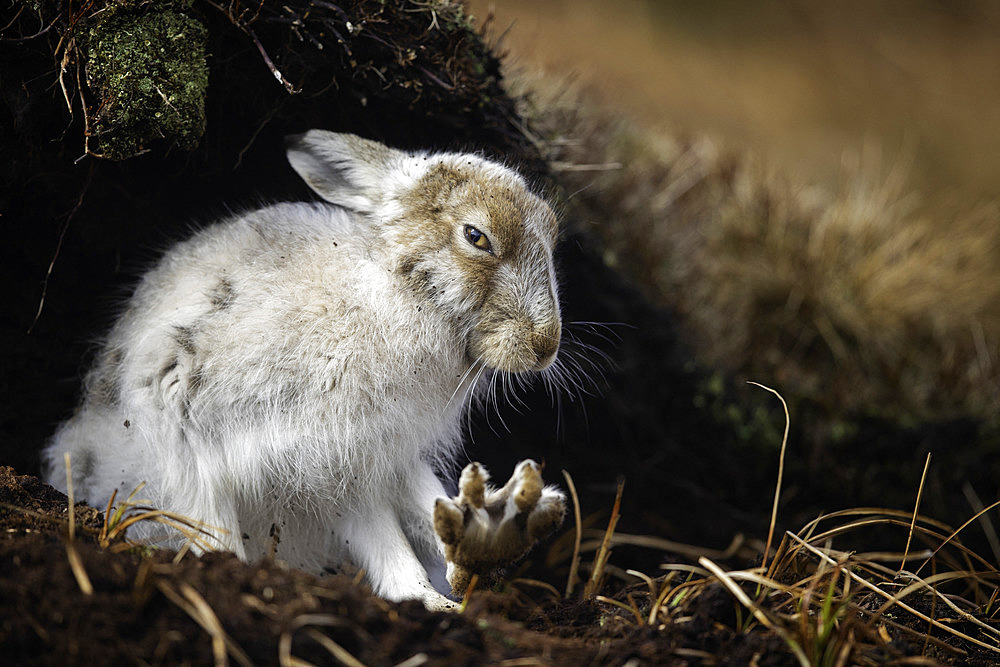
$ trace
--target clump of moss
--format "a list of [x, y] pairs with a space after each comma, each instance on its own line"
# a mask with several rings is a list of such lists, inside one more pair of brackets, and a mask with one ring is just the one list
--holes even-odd
[[183, 13], [183, 5], [168, 2], [120, 6], [104, 15], [88, 32], [86, 42], [86, 79], [94, 97], [88, 110], [90, 137], [97, 139], [97, 146], [89, 148], [110, 159], [122, 160], [145, 151], [151, 142], [162, 140], [185, 150], [193, 150], [206, 130], [205, 97], [208, 84], [208, 71], [205, 46], [208, 33], [201, 23]]

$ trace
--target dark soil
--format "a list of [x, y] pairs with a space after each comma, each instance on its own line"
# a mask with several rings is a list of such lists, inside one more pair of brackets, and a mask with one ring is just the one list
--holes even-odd
[[[534, 600], [525, 589], [499, 593], [473, 593], [464, 613], [431, 613], [418, 602], [391, 604], [372, 596], [368, 590], [343, 576], [316, 577], [272, 563], [247, 565], [229, 554], [189, 555], [174, 563], [174, 552], [158, 551], [143, 556], [138, 548], [119, 553], [98, 547], [94, 536], [101, 524], [100, 512], [81, 504], [77, 506], [78, 530], [75, 540], [69, 541], [66, 497], [31, 476], [17, 476], [11, 468], [0, 468], [0, 645], [7, 664], [209, 664], [213, 659], [212, 635], [192, 617], [190, 601], [203, 599], [232, 642], [227, 650], [234, 662], [277, 663], [285, 651], [316, 664], [330, 663], [330, 652], [313, 638], [318, 630], [365, 665], [391, 665], [419, 656], [417, 664], [486, 664], [530, 656], [545, 664], [624, 664], [633, 658], [661, 664], [686, 664], [695, 653], [718, 655], [722, 663], [745, 664], [755, 655], [769, 655], [764, 664], [792, 664], [777, 640], [741, 635], [718, 621], [717, 603], [732, 616], [729, 601], [705, 595], [707, 606], [692, 622], [660, 629], [640, 626], [594, 603]], [[71, 569], [67, 550], [77, 552], [94, 590], [85, 595]]]
[[[374, 597], [367, 588], [340, 574], [318, 578], [269, 561], [250, 566], [227, 553], [177, 557], [174, 552], [131, 547], [119, 541], [102, 548], [96, 538], [102, 524], [102, 513], [81, 503], [76, 506], [76, 537], [69, 538], [66, 497], [34, 478], [0, 467], [0, 645], [6, 664], [72, 665], [135, 664], [290, 664], [290, 656], [316, 664], [406, 664], [451, 665], [504, 664], [517, 665], [644, 664], [799, 665], [779, 636], [746, 622], [732, 596], [718, 584], [707, 586], [650, 625], [626, 611], [599, 600], [560, 599], [528, 581], [516, 580], [496, 592], [472, 592], [462, 613], [428, 612], [419, 602], [390, 603]], [[913, 628], [873, 648], [859, 643], [851, 655], [867, 664], [890, 662], [908, 655], [934, 655], [945, 664], [993, 665], [995, 655], [953, 637], [928, 647], [920, 645], [921, 621], [896, 615], [897, 622]], [[70, 565], [70, 551], [78, 558], [93, 591], [87, 594]], [[844, 632], [873, 633], [857, 616], [842, 621]], [[883, 600], [870, 595], [861, 597], [859, 609], [876, 610]], [[630, 603], [642, 597], [634, 587], [616, 597]], [[929, 603], [919, 610], [934, 616]]]

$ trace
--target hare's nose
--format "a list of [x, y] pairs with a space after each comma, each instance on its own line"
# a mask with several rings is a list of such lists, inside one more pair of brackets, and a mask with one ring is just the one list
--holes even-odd
[[561, 334], [561, 326], [558, 321], [547, 325], [535, 328], [530, 337], [530, 344], [536, 360], [534, 370], [539, 371], [548, 367], [554, 360], [558, 351]]

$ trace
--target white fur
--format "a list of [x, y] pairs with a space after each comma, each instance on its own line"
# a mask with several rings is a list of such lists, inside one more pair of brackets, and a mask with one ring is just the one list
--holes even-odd
[[[63, 453], [71, 452], [77, 496], [101, 507], [117, 488], [120, 498], [142, 482], [152, 504], [223, 529], [213, 532], [217, 547], [254, 561], [272, 550], [292, 566], [319, 571], [348, 561], [365, 570], [376, 593], [390, 599], [421, 598], [431, 604], [442, 599], [431, 587], [423, 564], [441, 565], [443, 551], [432, 525], [434, 502], [445, 493], [437, 474], [451, 468], [460, 442], [460, 424], [474, 393], [485, 384], [483, 365], [505, 371], [523, 371], [523, 364], [504, 368], [505, 360], [530, 332], [559, 324], [552, 256], [553, 234], [546, 207], [530, 193], [524, 223], [527, 243], [517, 257], [480, 258], [457, 227], [452, 245], [422, 259], [441, 283], [433, 295], [421, 293], [401, 277], [396, 267], [412, 248], [412, 235], [403, 224], [414, 212], [407, 196], [434, 164], [453, 163], [483, 182], [527, 192], [521, 178], [506, 168], [469, 155], [405, 154], [356, 137], [314, 131], [297, 140], [288, 151], [293, 166], [327, 202], [279, 204], [219, 222], [172, 248], [138, 285], [87, 378], [80, 408], [56, 433], [45, 453], [49, 482], [64, 489]], [[488, 296], [520, 300], [519, 325], [490, 346], [492, 357], [470, 358], [470, 341], [481, 307], [455, 257], [502, 262]], [[492, 224], [486, 201], [471, 224], [486, 229]], [[141, 523], [139, 535], [149, 537], [161, 526]]]

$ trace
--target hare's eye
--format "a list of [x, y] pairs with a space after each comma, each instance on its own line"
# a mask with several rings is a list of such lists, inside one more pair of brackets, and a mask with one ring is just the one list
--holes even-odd
[[464, 234], [467, 240], [475, 247], [492, 254], [492, 246], [488, 237], [478, 229], [470, 225], [466, 225], [464, 229]]

